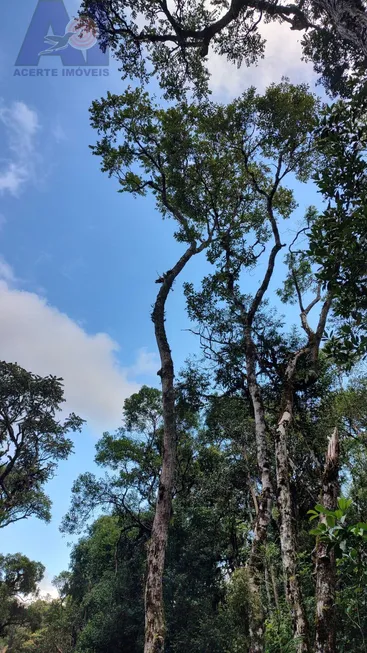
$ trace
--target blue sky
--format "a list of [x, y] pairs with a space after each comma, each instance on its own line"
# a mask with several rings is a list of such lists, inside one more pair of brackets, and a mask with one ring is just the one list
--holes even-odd
[[[109, 90], [116, 92], [124, 90], [115, 62], [110, 63], [108, 77], [62, 77], [60, 57], [51, 57], [59, 75], [45, 78], [15, 75], [14, 65], [38, 0], [18, 0], [4, 5], [0, 44], [0, 316], [0, 335], [1, 359], [17, 362], [37, 374], [55, 374], [64, 378], [67, 407], [88, 420], [88, 425], [75, 440], [75, 454], [59, 467], [57, 476], [48, 487], [53, 503], [53, 520], [48, 526], [32, 519], [2, 530], [0, 550], [5, 553], [19, 551], [46, 564], [47, 574], [43, 587], [48, 590], [51, 577], [67, 567], [69, 550], [57, 528], [69, 504], [71, 483], [81, 471], [93, 470], [94, 444], [103, 430], [113, 429], [120, 423], [123, 400], [143, 383], [156, 384], [158, 364], [150, 314], [156, 290], [155, 279], [176, 260], [181, 248], [172, 238], [173, 224], [161, 220], [149, 198], [138, 200], [116, 193], [116, 183], [100, 172], [98, 159], [92, 156], [88, 146], [96, 140], [89, 124], [88, 109], [93, 99], [103, 96]], [[292, 81], [313, 81], [311, 68], [299, 63], [299, 46], [293, 33], [276, 26], [265, 26], [269, 46], [266, 60], [256, 69], [238, 71], [213, 58], [213, 90], [216, 98], [226, 100], [254, 82], [261, 90], [271, 81], [279, 81], [282, 75], [289, 75]], [[190, 335], [182, 330], [188, 325], [179, 288], [184, 278], [199, 281], [204, 268], [203, 258], [191, 263], [170, 299], [168, 328], [177, 368], [197, 346]], [[311, 188], [301, 193], [301, 204], [316, 201]], [[64, 2], [71, 17], [79, 6], [74, 0]], [[42, 57], [39, 67], [50, 67], [49, 58]]]

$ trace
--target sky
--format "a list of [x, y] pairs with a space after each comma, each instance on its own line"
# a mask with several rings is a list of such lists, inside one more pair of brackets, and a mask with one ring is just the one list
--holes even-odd
[[[168, 221], [162, 221], [151, 198], [134, 199], [117, 193], [116, 183], [100, 172], [98, 160], [89, 149], [97, 137], [89, 125], [88, 109], [92, 101], [110, 92], [123, 92], [127, 84], [121, 80], [115, 60], [103, 66], [104, 75], [66, 76], [63, 71], [80, 52], [68, 46], [64, 61], [57, 55], [40, 57], [38, 68], [58, 71], [31, 75], [25, 65], [15, 67], [38, 0], [18, 0], [4, 5], [0, 31], [0, 355], [2, 360], [14, 362], [39, 375], [53, 374], [64, 378], [66, 403], [65, 410], [77, 413], [87, 421], [82, 433], [75, 436], [75, 451], [69, 460], [60, 464], [56, 475], [46, 488], [53, 502], [52, 521], [47, 525], [33, 518], [10, 526], [1, 531], [0, 548], [1, 553], [21, 552], [46, 565], [46, 575], [42, 585], [42, 592], [52, 591], [51, 579], [68, 566], [69, 553], [68, 538], [59, 533], [59, 524], [69, 506], [72, 483], [81, 472], [94, 470], [94, 447], [100, 435], [121, 425], [123, 401], [145, 383], [158, 386], [158, 360], [150, 314], [156, 291], [155, 279], [176, 260], [182, 249], [173, 239], [173, 225]], [[264, 31], [268, 44], [265, 58], [258, 67], [237, 69], [216, 57], [211, 57], [212, 87], [215, 100], [228, 101], [253, 83], [262, 92], [270, 82], [287, 75], [293, 82], [315, 82], [311, 67], [300, 60], [299, 34], [278, 25], [265, 25]], [[177, 369], [198, 346], [186, 330], [188, 326], [180, 286], [186, 280], [199, 281], [205, 268], [204, 257], [195, 257], [170, 296], [167, 327]], [[77, 14], [78, 0], [65, 0], [64, 6], [70, 18]], [[314, 201], [312, 188], [301, 192], [301, 205]]]

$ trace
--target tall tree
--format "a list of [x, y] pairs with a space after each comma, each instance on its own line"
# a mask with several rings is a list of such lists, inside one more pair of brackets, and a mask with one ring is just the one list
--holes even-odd
[[[339, 271], [314, 246], [315, 236], [327, 224], [328, 210], [320, 215], [312, 208], [307, 210], [304, 224], [290, 244], [286, 262], [288, 273], [280, 295], [283, 301], [297, 302], [304, 338], [293, 338], [290, 349], [264, 358], [261, 352], [269, 346], [269, 335], [258, 336], [267, 317], [264, 312], [265, 300], [275, 273], [279, 253], [284, 246], [281, 236], [282, 220], [288, 218], [296, 207], [293, 193], [283, 185], [286, 175], [294, 174], [301, 183], [314, 174], [326, 198], [330, 198], [329, 182], [323, 183], [328, 158], [324, 156], [325, 133], [316, 133], [318, 105], [305, 86], [293, 86], [285, 82], [279, 86], [272, 86], [262, 98], [251, 89], [226, 108], [204, 100], [200, 105], [183, 103], [165, 110], [160, 109], [140, 90], [128, 91], [122, 96], [111, 95], [92, 106], [92, 123], [103, 136], [93, 151], [103, 159], [102, 169], [118, 179], [122, 190], [142, 195], [149, 191], [155, 195], [158, 207], [164, 216], [173, 217], [178, 225], [177, 240], [187, 244], [188, 248], [176, 265], [156, 281], [161, 284], [153, 314], [157, 341], [162, 361], [164, 448], [153, 530], [149, 551], [146, 596], [146, 651], [159, 650], [164, 646], [164, 626], [162, 580], [172, 502], [177, 438], [177, 419], [174, 391], [173, 363], [164, 327], [164, 307], [173, 281], [193, 255], [206, 248], [209, 262], [216, 265], [218, 271], [204, 281], [204, 301], [189, 289], [192, 316], [210, 329], [208, 340], [220, 347], [233, 330], [241, 334], [239, 348], [243, 355], [244, 377], [254, 410], [257, 455], [263, 491], [258, 494], [252, 551], [248, 565], [253, 611], [251, 621], [251, 644], [253, 652], [263, 650], [264, 620], [261, 597], [263, 563], [259, 553], [266, 539], [274, 493], [270, 466], [269, 443], [273, 440], [275, 447], [277, 491], [281, 520], [280, 537], [288, 600], [299, 650], [309, 650], [307, 624], [297, 566], [297, 546], [290, 478], [289, 440], [294, 418], [296, 392], [302, 375], [304, 383], [311, 384], [318, 379], [321, 342], [332, 306], [338, 312], [338, 291], [331, 278]], [[276, 422], [267, 419], [261, 376], [277, 381], [278, 400]], [[241, 281], [245, 271], [265, 261], [264, 275], [252, 297], [242, 292]], [[277, 325], [270, 319], [275, 349], [282, 342]], [[310, 322], [310, 314], [320, 307], [315, 326]], [[227, 326], [223, 321], [223, 305], [228, 307]], [[205, 300], [212, 307], [214, 298], [219, 308], [205, 308]], [[307, 246], [298, 244], [301, 236], [306, 239]]]
[[[255, 609], [251, 617], [252, 638], [251, 651], [263, 651], [264, 623], [259, 586], [261, 582], [263, 567], [260, 551], [266, 539], [271, 516], [271, 507], [274, 494], [271, 480], [268, 442], [272, 431], [276, 444], [278, 501], [281, 517], [281, 541], [284, 569], [287, 582], [287, 597], [293, 614], [296, 636], [304, 638], [299, 650], [307, 650], [307, 626], [297, 572], [295, 537], [289, 484], [288, 431], [293, 418], [294, 387], [298, 360], [302, 357], [309, 357], [310, 362], [316, 358], [331, 301], [326, 298], [320, 316], [320, 322], [316, 332], [312, 331], [308, 323], [308, 313], [321, 299], [321, 293], [305, 308], [300, 297], [302, 324], [308, 339], [307, 343], [296, 347], [294, 353], [289, 352], [280, 381], [280, 399], [277, 426], [270, 429], [267, 423], [264, 398], [258, 375], [267, 371], [258, 369], [260, 361], [258, 334], [266, 318], [271, 325], [273, 321], [263, 314], [264, 300], [274, 273], [277, 256], [283, 246], [280, 237], [280, 221], [289, 216], [294, 208], [294, 196], [282, 185], [287, 174], [292, 172], [304, 180], [310, 171], [312, 144], [311, 134], [316, 108], [314, 99], [305, 88], [285, 84], [270, 87], [263, 98], [257, 97], [254, 101], [259, 115], [260, 131], [253, 130], [253, 137], [248, 143], [241, 140], [243, 131], [233, 117], [232, 108], [227, 112], [232, 122], [224, 128], [224, 134], [233, 149], [233, 160], [237, 163], [236, 156], [240, 158], [248, 176], [248, 183], [254, 194], [254, 201], [262, 221], [262, 232], [256, 234], [254, 246], [244, 242], [243, 235], [228, 231], [222, 233], [221, 248], [216, 249], [217, 272], [204, 280], [202, 294], [194, 293], [192, 287], [187, 287], [190, 315], [202, 324], [201, 336], [220, 358], [223, 354], [222, 345], [226, 351], [235, 336], [239, 339], [237, 346], [242, 353], [246, 384], [251, 398], [254, 412], [258, 462], [262, 484], [262, 492], [258, 499], [259, 508], [254, 527], [254, 540], [248, 566]], [[242, 294], [240, 278], [248, 268], [255, 267], [262, 256], [265, 260], [263, 276], [253, 296]], [[267, 166], [254, 165], [249, 159], [249, 153], [267, 157]], [[270, 237], [274, 240], [271, 247], [266, 246]], [[228, 312], [223, 311], [222, 302], [228, 306]], [[276, 171], [272, 177], [270, 161]], [[303, 132], [298, 128], [302, 119]]]
[[64, 422], [59, 421], [56, 416], [64, 400], [62, 379], [51, 376], [42, 378], [27, 371], [15, 364], [0, 361], [0, 528], [33, 515], [46, 521], [50, 519], [50, 501], [43, 489], [44, 484], [53, 476], [58, 461], [66, 459], [72, 451], [72, 441], [66, 437], [69, 432], [80, 430], [83, 420], [72, 413]]
[[[211, 652], [220, 653], [230, 640], [230, 625], [226, 626], [219, 606], [225, 595], [225, 577], [239, 565], [246, 550], [247, 516], [244, 506], [250, 505], [243, 461], [238, 453], [247, 416], [243, 409], [243, 402], [230, 401], [227, 406], [210, 408], [204, 435], [195, 416], [202, 402], [197, 400], [196, 390], [191, 387], [187, 393], [181, 384], [177, 387], [178, 443], [174, 504], [174, 518], [171, 522], [164, 581], [167, 630], [167, 648], [182, 653], [190, 648], [194, 653]], [[114, 474], [108, 473], [110, 495], [106, 493], [106, 478], [91, 485], [83, 475], [74, 487], [72, 508], [64, 525], [69, 532], [86, 525], [86, 518], [97, 505], [105, 511], [113, 510], [113, 515], [99, 518], [73, 552], [71, 562], [71, 574], [67, 579], [67, 592], [77, 612], [88, 606], [88, 616], [78, 637], [77, 651], [90, 647], [97, 652], [126, 650], [136, 653], [141, 649], [144, 617], [142, 596], [145, 547], [150, 535], [154, 513], [154, 496], [162, 463], [162, 404], [159, 392], [152, 388], [145, 388], [125, 402], [127, 431], [119, 430], [114, 436], [105, 434], [97, 446], [97, 461]], [[225, 448], [221, 445], [233, 431], [235, 421], [239, 441]], [[217, 427], [214, 434], [208, 426], [215, 422]]]
[[[263, 99], [251, 89], [227, 108], [208, 102], [200, 106], [183, 104], [165, 111], [156, 108], [141, 91], [129, 91], [120, 97], [111, 95], [92, 107], [92, 122], [104, 136], [93, 151], [103, 157], [103, 169], [118, 177], [123, 190], [143, 194], [150, 188], [155, 193], [162, 214], [173, 216], [179, 225], [178, 239], [190, 243], [189, 248], [181, 261], [185, 263], [197, 249], [196, 240], [200, 242], [200, 249], [207, 248], [209, 261], [223, 261], [222, 274], [230, 291], [236, 295], [235, 284], [241, 267], [254, 265], [272, 234], [274, 239], [264, 279], [246, 315], [246, 344], [248, 373], [255, 410], [258, 457], [264, 492], [260, 499], [255, 541], [261, 547], [270, 517], [271, 482], [267, 449], [264, 411], [256, 380], [256, 354], [252, 340], [253, 320], [262, 302], [272, 276], [276, 256], [282, 247], [276, 216], [288, 217], [294, 207], [293, 194], [281, 184], [284, 178], [290, 171], [305, 180], [311, 169], [311, 132], [315, 122], [316, 102], [304, 86], [283, 85], [271, 87]], [[156, 516], [161, 534], [158, 547], [152, 542], [148, 568], [148, 588], [151, 584], [149, 569], [155, 567], [155, 598], [151, 601], [151, 590], [147, 594], [147, 612], [152, 603], [156, 621], [148, 615], [147, 636], [163, 632], [163, 619], [161, 581], [171, 505], [164, 492], [159, 492]], [[172, 358], [168, 357], [167, 344], [162, 337], [162, 321], [164, 304], [173, 279], [182, 267], [181, 262], [159, 280], [162, 285], [153, 314], [162, 364], [169, 365], [163, 393], [173, 392]], [[170, 401], [163, 401], [163, 413], [169, 445], [166, 449], [167, 461], [163, 460], [161, 478], [171, 497], [173, 477], [174, 446], [171, 435], [174, 422], [174, 399], [172, 393]], [[263, 640], [263, 618], [257, 619], [254, 614], [253, 642]], [[258, 556], [254, 545], [252, 584], [254, 593], [258, 592], [255, 569]], [[275, 174], [271, 175], [270, 162], [275, 164]], [[139, 164], [142, 173], [137, 175], [135, 163]]]
[[[154, 305], [152, 317], [161, 364], [160, 374], [162, 387], [164, 433], [163, 438], [163, 457], [155, 513], [149, 546], [145, 598], [146, 633], [145, 653], [158, 653], [164, 650], [165, 627], [162, 583], [169, 524], [171, 516], [177, 440], [174, 385], [174, 367], [165, 327], [165, 313], [166, 301], [176, 279], [192, 257], [206, 249], [211, 242], [213, 229], [210, 217], [205, 210], [208, 203], [208, 193], [205, 188], [205, 172], [211, 164], [204, 163], [202, 171], [198, 166], [203, 164], [198, 155], [187, 166], [187, 157], [192, 151], [192, 138], [189, 131], [191, 114], [187, 112], [186, 126], [179, 122], [180, 113], [173, 110], [165, 116], [140, 90], [120, 96], [109, 95], [106, 100], [94, 103], [92, 110], [92, 123], [104, 137], [93, 150], [95, 154], [102, 156], [104, 169], [118, 178], [123, 190], [137, 194], [145, 194], [148, 188], [156, 197], [158, 206], [163, 214], [172, 217], [178, 226], [177, 239], [187, 244], [187, 249], [174, 265], [156, 281], [161, 285]], [[189, 197], [197, 204], [202, 193], [204, 198], [198, 212], [194, 212]], [[216, 203], [216, 209], [223, 212], [223, 197]], [[140, 176], [134, 172], [136, 163], [140, 169]], [[209, 172], [218, 176], [218, 169]], [[121, 139], [121, 145], [115, 145], [117, 139]], [[185, 170], [187, 177], [179, 178]]]

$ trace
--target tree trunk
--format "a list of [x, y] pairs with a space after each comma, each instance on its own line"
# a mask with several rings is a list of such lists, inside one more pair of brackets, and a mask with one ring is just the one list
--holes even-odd
[[153, 309], [152, 317], [161, 363], [161, 370], [157, 373], [161, 376], [162, 390], [163, 416], [164, 427], [162, 464], [157, 497], [156, 507], [151, 536], [148, 546], [147, 567], [147, 574], [145, 590], [145, 638], [144, 653], [163, 653], [165, 638], [165, 625], [163, 595], [163, 577], [169, 526], [172, 508], [172, 496], [176, 463], [176, 427], [174, 377], [174, 367], [165, 327], [165, 306], [168, 295], [176, 278], [193, 255], [201, 251], [202, 247], [198, 248], [193, 243], [176, 264], [173, 269], [168, 271], [158, 282], [162, 284]]
[[277, 613], [279, 619], [280, 610], [279, 595], [278, 591], [276, 575], [275, 574], [274, 567], [271, 563], [270, 566], [270, 573], [272, 584], [273, 589], [274, 601]]
[[254, 533], [248, 564], [250, 599], [249, 603], [250, 609], [249, 621], [250, 637], [250, 646], [249, 653], [260, 653], [264, 652], [265, 619], [261, 595], [261, 587], [264, 575], [264, 553], [262, 549], [267, 539], [267, 532], [271, 519], [273, 488], [270, 473], [269, 453], [267, 439], [267, 428], [261, 390], [258, 384], [256, 374], [256, 351], [249, 329], [246, 335], [246, 360], [247, 382], [254, 412], [257, 461], [261, 482], [262, 489], [257, 501], [258, 509], [253, 529]]
[[264, 574], [266, 593], [268, 606], [267, 607], [267, 613], [270, 614], [272, 613], [273, 609], [272, 599], [271, 595], [270, 586], [270, 580], [268, 567], [266, 563], [265, 562]]
[[295, 527], [293, 516], [288, 453], [288, 436], [289, 428], [293, 420], [294, 396], [294, 386], [298, 360], [307, 354], [311, 366], [309, 373], [315, 382], [317, 376], [316, 365], [318, 358], [320, 344], [325, 328], [327, 318], [331, 305], [332, 297], [329, 293], [323, 302], [319, 317], [316, 331], [312, 330], [308, 323], [308, 316], [313, 307], [321, 300], [321, 290], [319, 286], [317, 295], [306, 308], [303, 307], [302, 298], [299, 296], [301, 324], [308, 337], [307, 345], [296, 351], [287, 366], [284, 377], [280, 416], [275, 434], [276, 464], [278, 505], [280, 514], [280, 536], [282, 559], [286, 588], [286, 597], [292, 616], [295, 637], [300, 639], [297, 648], [298, 653], [306, 653], [310, 652], [308, 626], [303, 603], [302, 592], [297, 569], [297, 547]]
[[292, 507], [289, 474], [288, 451], [288, 432], [293, 416], [293, 390], [290, 386], [287, 390], [288, 398], [284, 406], [276, 431], [276, 459], [278, 502], [280, 517], [280, 537], [283, 568], [285, 576], [286, 592], [287, 601], [291, 611], [295, 637], [300, 640], [297, 644], [298, 653], [309, 652], [308, 637], [308, 628], [303, 603], [302, 593], [297, 570], [297, 546]]
[[367, 57], [367, 12], [353, 0], [314, 0], [315, 6], [328, 16], [331, 25], [342, 40], [350, 44], [360, 53]]
[[[318, 540], [316, 552], [316, 628], [315, 653], [336, 653], [336, 622], [335, 605], [336, 583], [336, 567], [334, 551], [328, 551], [327, 543]], [[321, 504], [329, 510], [335, 510], [337, 506], [337, 499], [339, 492], [339, 434], [336, 426], [329, 442], [322, 484]], [[320, 521], [325, 523], [326, 519], [322, 514]]]

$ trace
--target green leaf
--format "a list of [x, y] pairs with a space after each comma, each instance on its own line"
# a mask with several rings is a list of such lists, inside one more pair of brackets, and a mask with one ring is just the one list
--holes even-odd
[[321, 534], [322, 532], [318, 526], [317, 528], [313, 529], [312, 529], [308, 532], [312, 535], [313, 535], [317, 536]]
[[317, 504], [315, 507], [315, 511], [317, 511], [319, 513], [324, 513], [326, 512], [326, 508], [322, 505], [321, 504]]
[[347, 499], [343, 497], [339, 497], [341, 498], [338, 498], [338, 505], [340, 510], [344, 513], [346, 513], [348, 509], [352, 504], [352, 499]]
[[309, 519], [310, 523], [311, 521], [319, 518], [319, 514], [317, 513], [316, 513], [310, 517]]

